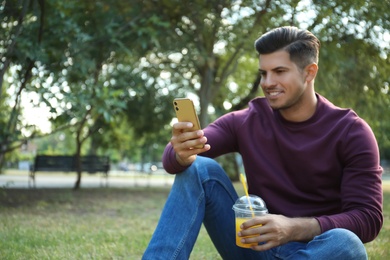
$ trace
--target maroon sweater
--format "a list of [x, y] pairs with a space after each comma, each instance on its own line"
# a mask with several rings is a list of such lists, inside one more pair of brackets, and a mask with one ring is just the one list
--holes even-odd
[[[237, 152], [241, 154], [247, 178], [250, 193], [262, 197], [266, 203], [270, 213], [284, 215], [290, 217], [316, 217], [320, 224], [322, 232], [335, 228], [346, 228], [358, 235], [363, 242], [369, 242], [377, 236], [383, 224], [382, 203], [382, 190], [381, 181], [382, 169], [379, 164], [379, 154], [376, 140], [368, 124], [349, 109], [340, 109], [318, 94], [318, 104], [315, 114], [307, 121], [296, 123], [285, 121], [278, 111], [272, 110], [265, 98], [257, 98], [251, 101], [247, 109], [226, 114], [204, 129], [205, 134], [211, 147], [209, 151], [200, 155], [213, 158], [226, 153]], [[186, 169], [177, 163], [172, 145], [168, 144], [163, 155], [163, 164], [168, 173], [178, 173]]]

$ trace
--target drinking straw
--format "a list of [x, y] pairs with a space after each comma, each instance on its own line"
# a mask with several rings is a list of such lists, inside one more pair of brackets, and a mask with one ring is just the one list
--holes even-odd
[[246, 180], [243, 174], [241, 172], [240, 177], [240, 179], [244, 189], [249, 205], [251, 211], [252, 217], [255, 217], [253, 209], [250, 201], [247, 187], [246, 182]]

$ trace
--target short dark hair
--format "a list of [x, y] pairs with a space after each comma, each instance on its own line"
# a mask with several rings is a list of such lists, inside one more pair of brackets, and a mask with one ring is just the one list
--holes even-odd
[[318, 63], [319, 52], [320, 46], [320, 42], [317, 37], [307, 30], [298, 29], [297, 27], [287, 26], [283, 27], [276, 28], [266, 33], [259, 38], [255, 42], [255, 48], [259, 54], [269, 54], [280, 50], [284, 50], [288, 52], [290, 56], [290, 60], [294, 62], [300, 69], [304, 69], [308, 65], [312, 63]]

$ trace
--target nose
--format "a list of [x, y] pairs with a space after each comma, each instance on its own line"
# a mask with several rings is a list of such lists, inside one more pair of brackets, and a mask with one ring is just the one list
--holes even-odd
[[266, 88], [275, 86], [275, 84], [276, 84], [274, 79], [271, 75], [267, 74], [268, 75], [264, 75], [261, 77], [260, 84], [262, 88]]

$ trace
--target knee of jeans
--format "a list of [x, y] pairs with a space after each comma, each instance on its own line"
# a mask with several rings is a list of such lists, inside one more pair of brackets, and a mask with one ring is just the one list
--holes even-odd
[[189, 177], [191, 178], [195, 176], [199, 176], [201, 180], [202, 179], [207, 179], [209, 178], [211, 172], [214, 176], [215, 175], [219, 173], [224, 173], [224, 171], [222, 167], [213, 159], [205, 157], [199, 156], [198, 155], [196, 159], [193, 163], [184, 173], [188, 173]]
[[336, 246], [339, 248], [336, 250], [344, 251], [348, 251], [351, 255], [351, 259], [367, 259], [367, 254], [364, 245], [356, 234], [349, 230], [341, 228], [337, 228], [327, 231], [326, 233], [333, 241], [337, 241]]
[[339, 241], [350, 241], [357, 242], [360, 244], [362, 243], [355, 233], [349, 230], [341, 228], [337, 228], [329, 230], [325, 233], [333, 239], [337, 239]]
[[197, 156], [197, 157], [192, 166], [197, 167], [205, 168], [214, 167], [219, 167], [220, 169], [220, 165], [214, 159], [206, 157], [201, 156]]

